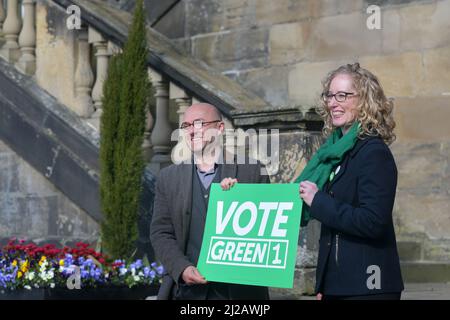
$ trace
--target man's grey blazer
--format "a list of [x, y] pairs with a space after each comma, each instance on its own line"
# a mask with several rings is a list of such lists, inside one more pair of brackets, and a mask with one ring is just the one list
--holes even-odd
[[[161, 170], [158, 176], [155, 189], [154, 207], [150, 233], [151, 242], [155, 252], [156, 257], [163, 265], [167, 274], [164, 276], [162, 285], [158, 294], [158, 299], [170, 299], [173, 285], [179, 282], [183, 270], [187, 267], [193, 265], [187, 258], [185, 254], [191, 217], [192, 193], [192, 184], [193, 164], [181, 164], [177, 165], [172, 165]], [[259, 162], [256, 164], [225, 164], [221, 165], [221, 179], [229, 177], [238, 179], [238, 183], [270, 183], [269, 177], [266, 173], [265, 169]]]

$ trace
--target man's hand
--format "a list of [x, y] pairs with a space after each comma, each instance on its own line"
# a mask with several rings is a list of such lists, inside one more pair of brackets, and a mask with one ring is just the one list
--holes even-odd
[[183, 281], [188, 285], [199, 284], [206, 284], [207, 282], [205, 278], [200, 274], [197, 268], [193, 266], [189, 266], [183, 271], [182, 276]]
[[238, 182], [237, 179], [231, 178], [224, 178], [221, 182], [220, 184], [223, 190], [225, 191], [230, 189], [234, 184]]
[[308, 181], [304, 181], [300, 183], [299, 191], [300, 195], [300, 196], [309, 207], [312, 203], [315, 195], [317, 193], [318, 189], [316, 184], [312, 182]]

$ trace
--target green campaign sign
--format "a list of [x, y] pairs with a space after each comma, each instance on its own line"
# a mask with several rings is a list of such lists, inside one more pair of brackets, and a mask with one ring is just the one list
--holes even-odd
[[237, 184], [228, 191], [222, 191], [220, 184], [212, 184], [202, 246], [197, 267], [202, 275], [209, 281], [287, 288], [292, 288], [301, 215], [302, 202], [298, 195], [298, 184]]

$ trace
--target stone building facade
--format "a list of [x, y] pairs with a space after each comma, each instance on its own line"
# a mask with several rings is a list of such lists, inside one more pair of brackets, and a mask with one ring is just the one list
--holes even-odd
[[[161, 21], [155, 28], [173, 39], [195, 57], [220, 71], [275, 106], [294, 106], [302, 109], [314, 107], [321, 89], [320, 82], [328, 72], [340, 65], [356, 61], [379, 77], [388, 96], [394, 99], [397, 141], [391, 145], [399, 171], [399, 181], [394, 216], [399, 241], [404, 240], [404, 254], [412, 259], [450, 262], [450, 148], [450, 127], [447, 120], [450, 114], [450, 0], [285, 0], [186, 0], [178, 3]], [[379, 28], [369, 29], [368, 25], [375, 23], [379, 12]], [[297, 171], [292, 170], [292, 176], [285, 180], [292, 179]], [[173, 23], [169, 30], [167, 20]]]
[[[450, 281], [450, 127], [447, 123], [450, 108], [450, 0], [146, 0], [148, 24], [171, 41], [152, 35], [151, 49], [169, 60], [163, 61], [184, 75], [184, 81], [192, 81], [195, 87], [207, 88], [216, 97], [226, 97], [224, 104], [240, 105], [238, 97], [244, 97], [253, 110], [234, 110], [229, 117], [237, 127], [248, 128], [281, 127], [280, 142], [280, 171], [271, 177], [273, 182], [292, 182], [299, 174], [312, 153], [320, 144], [319, 127], [307, 128], [314, 122], [308, 122], [321, 90], [320, 82], [328, 72], [342, 64], [356, 61], [379, 76], [387, 95], [394, 98], [397, 140], [391, 147], [397, 162], [399, 180], [394, 215], [400, 252], [407, 281]], [[68, 155], [86, 162], [86, 181], [91, 183], [90, 174], [98, 169], [81, 150], [92, 150], [92, 146], [85, 142], [79, 149], [73, 141], [83, 138], [98, 146], [88, 131], [98, 125], [98, 119], [92, 116], [94, 109], [89, 96], [98, 84], [99, 74], [106, 72], [103, 64], [106, 52], [117, 52], [121, 48], [110, 38], [119, 39], [114, 32], [100, 30], [93, 19], [82, 33], [65, 29], [65, 13], [58, 4], [67, 2], [59, 0], [39, 0], [36, 6], [36, 72], [28, 79], [42, 90], [41, 97], [45, 118], [30, 119], [42, 126], [40, 134], [62, 143], [62, 150], [68, 149]], [[44, 175], [46, 171], [34, 168], [3, 141], [0, 134], [0, 239], [13, 235], [26, 235], [33, 239], [66, 243], [77, 240], [94, 241], [99, 237], [99, 225], [92, 212], [86, 212], [71, 196], [75, 193], [82, 195], [84, 190], [64, 193]], [[154, 65], [148, 70], [153, 76], [156, 93], [146, 133], [147, 147], [152, 148], [150, 136], [159, 134], [150, 127], [164, 128], [159, 132], [167, 132], [174, 128], [185, 107], [198, 98], [191, 88], [178, 78], [167, 80], [168, 75], [155, 72]], [[313, 221], [307, 229], [301, 232], [294, 290], [277, 292], [286, 297], [297, 297], [303, 293], [312, 293], [319, 224]], [[122, 32], [124, 26], [121, 14], [103, 8], [101, 4], [111, 4], [124, 11], [132, 11], [134, 0], [79, 0], [91, 16], [108, 21], [117, 34]], [[63, 113], [51, 104], [49, 95], [71, 114], [68, 126], [78, 131], [67, 136], [46, 127], [47, 112], [60, 117]], [[14, 82], [18, 75], [0, 69], [0, 80]], [[159, 136], [157, 140], [169, 147], [170, 138]], [[29, 90], [28, 82], [20, 81], [17, 85]], [[0, 104], [1, 111], [9, 108], [3, 99]], [[53, 153], [50, 148], [47, 156], [52, 166]], [[379, 28], [370, 29], [367, 25], [376, 24], [379, 18]], [[220, 76], [240, 85], [234, 87]], [[166, 42], [177, 45], [181, 50], [171, 48]], [[239, 87], [246, 89], [250, 94], [243, 94]], [[86, 99], [80, 103], [80, 91]], [[100, 96], [92, 95], [97, 104]], [[155, 179], [149, 174], [150, 186]], [[0, 47], [4, 43], [0, 32]], [[23, 110], [16, 108], [17, 114], [22, 114]], [[81, 115], [81, 121], [72, 120]]]

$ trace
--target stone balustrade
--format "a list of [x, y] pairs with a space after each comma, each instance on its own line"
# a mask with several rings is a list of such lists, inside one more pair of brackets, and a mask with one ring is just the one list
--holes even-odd
[[[102, 112], [102, 99], [104, 82], [107, 76], [110, 57], [122, 51], [121, 47], [99, 31], [83, 22], [81, 29], [75, 30], [71, 33], [62, 32], [57, 35], [67, 38], [67, 42], [73, 41], [73, 54], [69, 60], [65, 62], [74, 66], [72, 79], [73, 85], [73, 103], [65, 102], [66, 106], [87, 122], [98, 131], [100, 127], [100, 119]], [[151, 162], [156, 171], [171, 162], [170, 156], [173, 145], [171, 138], [173, 128], [181, 123], [185, 110], [193, 103], [202, 101], [191, 95], [178, 84], [171, 82], [167, 76], [149, 67], [148, 72], [149, 78], [152, 83], [155, 100], [154, 115], [148, 110], [146, 114], [146, 122], [143, 149], [146, 159]], [[34, 77], [40, 62], [39, 51], [37, 47], [41, 42], [37, 41], [36, 10], [36, 0], [0, 0], [0, 56], [13, 65], [24, 74]], [[172, 112], [177, 115], [177, 124], [169, 121], [170, 108], [177, 108]], [[38, 4], [45, 6], [53, 1], [44, 1]], [[229, 129], [232, 125], [230, 121], [226, 121], [226, 125]], [[47, 68], [48, 63], [40, 67]]]

